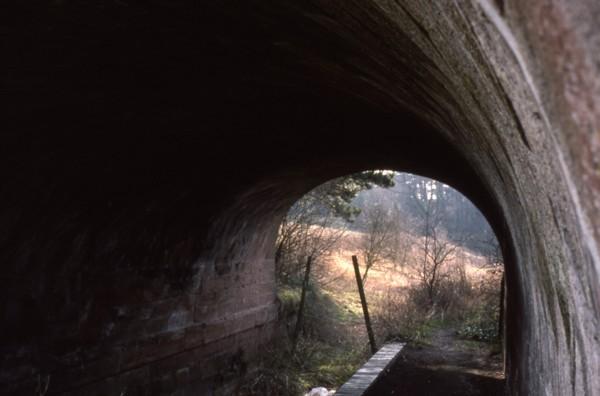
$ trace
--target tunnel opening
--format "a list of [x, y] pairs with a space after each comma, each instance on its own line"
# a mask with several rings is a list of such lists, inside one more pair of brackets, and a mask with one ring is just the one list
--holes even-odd
[[277, 228], [289, 207], [309, 190], [333, 178], [367, 169], [397, 169], [430, 177], [457, 188], [483, 212], [498, 237], [505, 258], [507, 283], [507, 381], [509, 394], [593, 395], [600, 386], [600, 338], [600, 291], [598, 138], [598, 2], [591, 1], [510, 1], [429, 2], [369, 0], [295, 2], [291, 1], [203, 2], [183, 0], [175, 2], [53, 2], [41, 7], [15, 2], [5, 16], [6, 54], [0, 78], [11, 100], [2, 108], [6, 119], [0, 152], [0, 251], [1, 385], [7, 394], [83, 394], [231, 394], [233, 384], [274, 337], [277, 313], [272, 272]]
[[[377, 395], [390, 394], [401, 389], [408, 394], [443, 394], [450, 389], [463, 394], [503, 394], [503, 381], [504, 311], [502, 254], [494, 233], [483, 216], [462, 194], [440, 182], [410, 174], [391, 171], [368, 171], [332, 180], [312, 190], [291, 206], [279, 227], [275, 250], [274, 267], [279, 307], [279, 341], [260, 361], [242, 388], [242, 394], [303, 394], [318, 386], [334, 390], [347, 380], [369, 356], [369, 344], [352, 262], [356, 258], [361, 284], [369, 301], [364, 304], [371, 313], [368, 327], [375, 343], [371, 348], [375, 350], [390, 342], [407, 342], [401, 364], [379, 384], [372, 384], [370, 392]], [[424, 372], [428, 369], [434, 374], [420, 378], [418, 368]], [[413, 388], [406, 390], [406, 384], [412, 384]], [[395, 385], [391, 377], [399, 377]]]

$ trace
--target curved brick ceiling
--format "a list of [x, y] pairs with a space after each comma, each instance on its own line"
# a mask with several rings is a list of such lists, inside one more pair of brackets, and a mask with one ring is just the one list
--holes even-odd
[[458, 3], [372, 0], [316, 1], [176, 2], [56, 2], [43, 9], [14, 4], [3, 25], [7, 44], [0, 78], [9, 95], [3, 109], [7, 116], [3, 134], [0, 221], [2, 356], [0, 383], [11, 394], [29, 394], [49, 379], [48, 394], [201, 394], [226, 390], [277, 332], [272, 270], [273, 240], [278, 220], [293, 201], [314, 186], [334, 177], [365, 169], [390, 168], [436, 177], [460, 189], [484, 211], [501, 239], [508, 262], [508, 379], [512, 394], [592, 395], [600, 389], [600, 340], [599, 175], [600, 8], [594, 1], [466, 1]]

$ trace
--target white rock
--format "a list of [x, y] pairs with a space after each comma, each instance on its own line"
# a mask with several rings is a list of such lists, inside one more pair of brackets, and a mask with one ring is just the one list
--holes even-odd
[[328, 391], [326, 388], [322, 387], [316, 387], [318, 388], [314, 388], [309, 392], [304, 395], [307, 396], [331, 396], [335, 394], [335, 391]]

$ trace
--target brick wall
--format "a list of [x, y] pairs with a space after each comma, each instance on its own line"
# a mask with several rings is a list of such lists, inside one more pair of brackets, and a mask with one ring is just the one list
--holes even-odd
[[[1, 348], [2, 352], [0, 386], [3, 394], [33, 395], [49, 381], [48, 394], [91, 395], [145, 395], [226, 394], [251, 367], [258, 351], [275, 336], [277, 315], [273, 260], [268, 257], [270, 239], [225, 259], [192, 260], [193, 248], [172, 248], [158, 260], [150, 261], [129, 243], [108, 243], [125, 237], [115, 237], [112, 232], [95, 234], [94, 238], [82, 237], [76, 231], [82, 225], [74, 223], [68, 228], [76, 235], [73, 242], [62, 247], [49, 249], [39, 256], [56, 263], [52, 270], [32, 272], [30, 276], [15, 277], [1, 289], [0, 311], [3, 323]], [[30, 258], [11, 261], [18, 267], [42, 266], [45, 261]], [[55, 260], [53, 251], [62, 250], [68, 253]], [[104, 261], [99, 253], [108, 249], [112, 252]], [[49, 239], [58, 234], [47, 232]], [[57, 244], [61, 238], [53, 239]]]

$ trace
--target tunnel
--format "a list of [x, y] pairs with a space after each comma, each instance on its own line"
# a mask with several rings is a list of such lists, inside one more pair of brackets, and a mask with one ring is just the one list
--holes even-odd
[[590, 0], [478, 0], [426, 2], [407, 0], [149, 1], [122, 0], [77, 2], [58, 0], [41, 4], [8, 1], [2, 14], [2, 124], [0, 206], [1, 393], [11, 395], [222, 395], [235, 393], [236, 381], [252, 372], [254, 359], [278, 336], [274, 273], [274, 243], [279, 222], [293, 202], [314, 187], [330, 179], [366, 169], [395, 169], [435, 178], [460, 190], [480, 208], [498, 235], [506, 262], [507, 289], [506, 338], [507, 395], [599, 395], [600, 385], [600, 3]]

